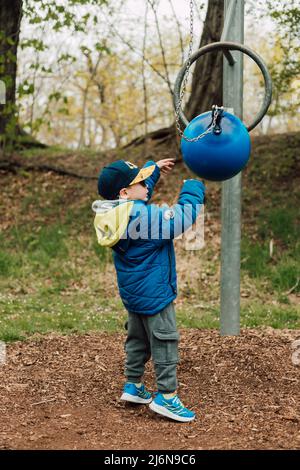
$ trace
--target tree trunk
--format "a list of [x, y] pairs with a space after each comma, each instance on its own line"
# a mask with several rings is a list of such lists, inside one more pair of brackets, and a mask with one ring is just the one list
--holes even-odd
[[[200, 57], [196, 62], [192, 82], [192, 90], [188, 101], [185, 107], [184, 112], [188, 120], [190, 120], [203, 112], [211, 110], [212, 105], [216, 104], [221, 107], [223, 100], [222, 85], [223, 69], [222, 52], [212, 52]], [[200, 43], [200, 48], [210, 43], [219, 41], [222, 33], [224, 16], [223, 12], [224, 8], [224, 0], [209, 0], [207, 12]]]
[[0, 58], [0, 80], [5, 84], [6, 90], [6, 103], [0, 105], [0, 141], [2, 145], [14, 140], [17, 133], [17, 120], [15, 103], [16, 85], [17, 61], [17, 51], [19, 39], [20, 24], [22, 15], [22, 0], [1, 0], [0, 9], [0, 49], [1, 53]]

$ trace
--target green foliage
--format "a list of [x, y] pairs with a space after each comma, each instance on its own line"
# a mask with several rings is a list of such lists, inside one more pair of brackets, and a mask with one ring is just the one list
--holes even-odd
[[48, 98], [49, 98], [49, 101], [56, 100], [54, 101], [59, 101], [62, 97], [62, 93], [58, 91], [54, 91], [56, 92], [51, 93]]
[[36, 39], [24, 39], [20, 44], [21, 49], [24, 49], [30, 47], [37, 51], [44, 51], [48, 49], [49, 48], [42, 40]]
[[[296, 88], [298, 85], [298, 78], [300, 74], [300, 7], [298, 0], [268, 0], [265, 2], [258, 0], [258, 6], [266, 2], [267, 11], [267, 15], [273, 19], [276, 30], [276, 38], [274, 46], [274, 53], [268, 66], [271, 74], [274, 90], [273, 97], [274, 95], [273, 104], [268, 113], [271, 117], [285, 113], [293, 116], [299, 108], [300, 103]], [[287, 97], [288, 93], [293, 99]]]
[[300, 11], [299, 2], [296, 0], [267, 0], [267, 6], [270, 12], [270, 16], [272, 17], [285, 32], [285, 35], [289, 34], [293, 37], [299, 37], [300, 21]]
[[[81, 6], [89, 6], [93, 5], [97, 6], [106, 5], [109, 0], [69, 0], [66, 5], [60, 5], [50, 0], [24, 0], [23, 13], [28, 19], [30, 24], [41, 24], [47, 22], [51, 22], [54, 31], [59, 31], [65, 28], [72, 28], [76, 31], [80, 31], [84, 32], [86, 28], [91, 15], [89, 12], [80, 16], [80, 19], [76, 13], [76, 7]], [[93, 18], [94, 24], [95, 22], [95, 18]]]
[[[107, 0], [75, 0], [69, 1], [64, 5], [48, 0], [24, 0], [22, 6], [22, 16], [28, 20], [29, 24], [42, 26], [50, 23], [52, 31], [58, 32], [64, 29], [83, 32], [87, 30], [89, 22], [97, 24], [97, 16], [92, 14], [89, 10], [90, 6], [100, 7], [108, 4]], [[53, 73], [52, 67], [39, 63], [38, 54], [46, 51], [50, 47], [40, 38], [31, 37], [29, 38], [24, 38], [20, 44], [21, 51], [30, 47], [35, 53], [33, 57], [34, 62], [29, 65], [29, 69], [34, 72], [34, 78], [28, 77], [18, 86], [17, 91], [19, 100], [25, 97], [25, 101], [28, 106], [28, 98], [32, 97], [32, 101], [34, 104], [36, 86], [35, 85], [35, 78], [38, 72], [50, 75]], [[0, 59], [0, 78], [5, 84], [7, 89], [15, 87], [16, 76], [7, 65], [9, 62], [16, 63], [17, 59], [15, 50], [19, 40], [19, 33], [13, 37], [9, 37], [5, 31], [0, 31], [0, 44], [2, 53]], [[1, 127], [3, 133], [0, 137], [0, 143], [3, 148], [11, 149], [16, 143], [21, 141], [16, 124], [19, 109], [15, 106], [13, 98], [13, 102], [7, 103], [2, 111], [1, 119], [2, 119]], [[25, 122], [24, 127], [33, 135], [38, 132], [40, 128], [43, 124], [50, 125], [51, 120], [46, 118], [49, 113], [49, 102], [44, 111], [37, 119], [33, 118], [33, 112], [30, 122]], [[62, 53], [57, 59], [57, 63], [62, 64], [66, 62], [71, 63], [77, 60], [74, 55]], [[58, 114], [68, 115], [69, 111], [65, 105], [58, 108]], [[78, 14], [78, 7], [86, 6], [86, 13]], [[97, 50], [102, 47], [99, 41], [94, 49]]]
[[64, 62], [68, 63], [72, 63], [76, 61], [76, 57], [70, 54], [65, 53], [63, 54], [62, 54], [58, 57], [57, 62], [58, 63]]
[[20, 96], [21, 97], [25, 95], [29, 95], [34, 93], [34, 86], [33, 84], [28, 82], [28, 80], [24, 80], [18, 87], [18, 93]]

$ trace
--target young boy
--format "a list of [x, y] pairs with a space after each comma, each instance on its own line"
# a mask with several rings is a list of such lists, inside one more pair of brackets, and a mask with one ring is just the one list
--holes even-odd
[[[174, 159], [169, 158], [156, 162], [148, 161], [141, 170], [129, 161], [119, 160], [103, 168], [98, 180], [98, 191], [103, 200], [94, 201], [92, 208], [96, 213], [94, 224], [99, 244], [103, 246], [112, 248], [120, 295], [124, 305], [128, 312], [127, 337], [125, 345], [126, 357], [125, 374], [127, 378], [121, 399], [133, 403], [148, 404], [154, 412], [177, 421], [187, 422], [195, 419], [195, 413], [183, 406], [176, 393], [177, 385], [176, 371], [178, 360], [178, 346], [179, 334], [176, 327], [176, 320], [173, 302], [177, 295], [175, 256], [173, 240], [187, 229], [194, 223], [204, 201], [205, 188], [202, 182], [190, 179], [184, 182], [177, 203], [171, 207], [148, 204], [161, 172], [168, 173], [174, 165]], [[145, 365], [152, 355], [158, 391], [153, 399], [142, 383]]]

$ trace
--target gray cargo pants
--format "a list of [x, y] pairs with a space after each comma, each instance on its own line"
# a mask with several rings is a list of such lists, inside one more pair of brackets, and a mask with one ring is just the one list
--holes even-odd
[[146, 362], [152, 357], [155, 370], [158, 391], [162, 393], [170, 393], [176, 390], [177, 386], [176, 368], [179, 360], [178, 353], [178, 346], [179, 334], [176, 327], [176, 317], [173, 302], [172, 302], [160, 312], [150, 316], [128, 312], [128, 333], [125, 345], [126, 356], [125, 374], [129, 382], [138, 383], [142, 381]]

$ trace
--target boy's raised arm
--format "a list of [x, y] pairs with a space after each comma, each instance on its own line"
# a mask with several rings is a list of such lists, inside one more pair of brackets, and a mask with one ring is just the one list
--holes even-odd
[[150, 160], [142, 167], [145, 168], [154, 165], [155, 165], [155, 169], [153, 172], [145, 181], [147, 185], [148, 189], [148, 201], [151, 199], [152, 195], [155, 185], [158, 181], [160, 177], [160, 169], [156, 162]]
[[187, 230], [195, 222], [198, 215], [204, 202], [206, 188], [201, 181], [192, 179], [184, 181], [177, 203], [170, 207], [166, 205], [161, 207], [157, 205], [153, 204], [144, 207], [139, 222], [140, 229], [139, 234], [141, 239], [148, 239], [158, 244], [162, 244], [171, 239], [175, 238]]
[[146, 163], [143, 168], [153, 165], [155, 165], [155, 169], [153, 173], [145, 180], [148, 188], [148, 201], [151, 199], [155, 185], [158, 181], [160, 177], [161, 172], [166, 174], [170, 171], [171, 171], [175, 163], [173, 158], [166, 158], [168, 159], [164, 159], [157, 161], [159, 162], [155, 162], [151, 160]]

